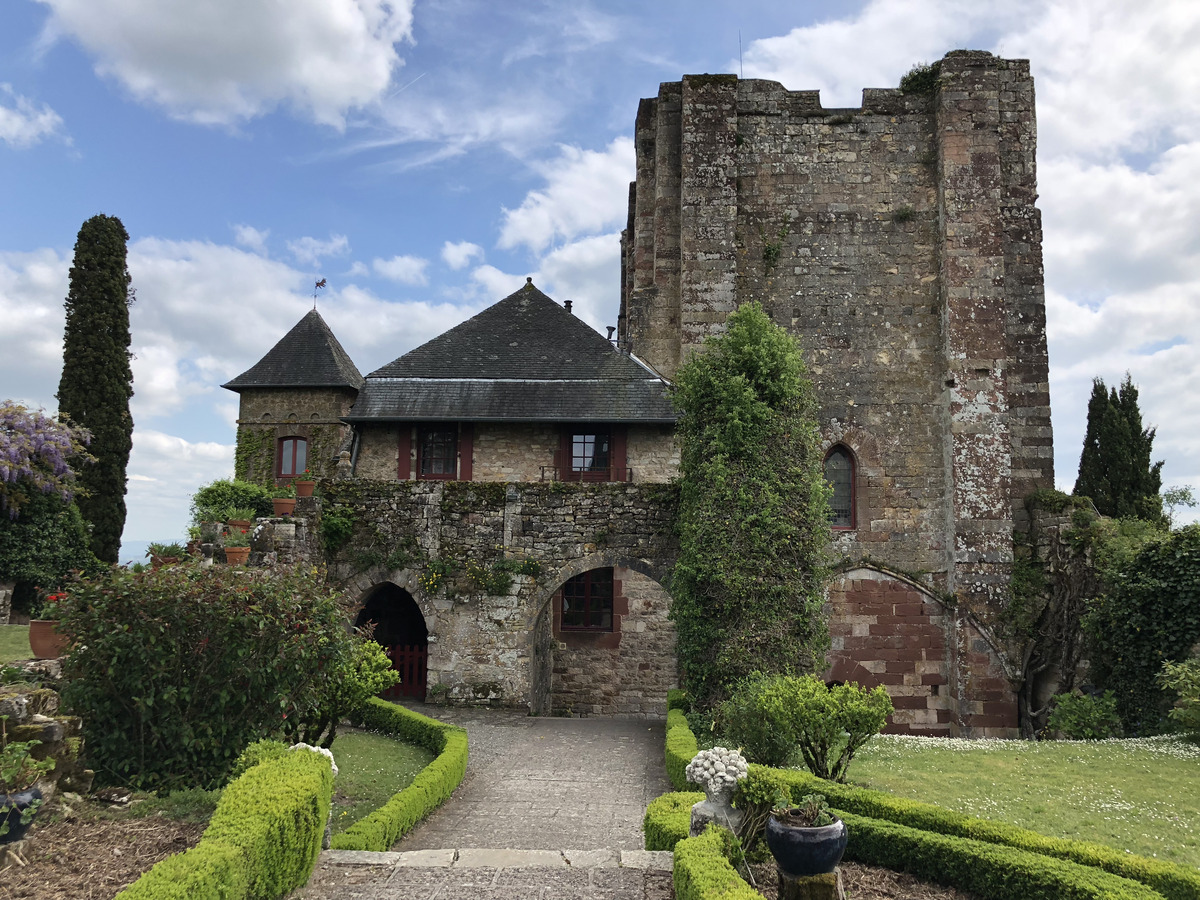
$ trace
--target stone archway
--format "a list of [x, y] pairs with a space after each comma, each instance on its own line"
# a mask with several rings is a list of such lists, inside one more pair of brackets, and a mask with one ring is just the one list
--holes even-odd
[[382, 694], [385, 698], [412, 697], [424, 701], [427, 687], [429, 631], [424, 616], [412, 595], [406, 590], [391, 582], [384, 582], [373, 587], [363, 598], [363, 605], [355, 619], [355, 628], [370, 622], [374, 625], [373, 639], [383, 647], [391, 660], [393, 668], [400, 673], [402, 682]]
[[[658, 716], [665, 707], [666, 691], [678, 684], [674, 626], [669, 620], [670, 596], [659, 580], [659, 568], [642, 559], [602, 553], [575, 560], [545, 580], [535, 599], [535, 626], [532, 633], [531, 710], [539, 714], [604, 715], [616, 714]], [[608, 613], [586, 620], [579, 615], [579, 597], [591, 599], [596, 588], [603, 598], [607, 586]]]

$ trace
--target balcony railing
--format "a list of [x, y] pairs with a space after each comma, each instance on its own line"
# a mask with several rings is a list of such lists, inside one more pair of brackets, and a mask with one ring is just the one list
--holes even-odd
[[541, 466], [541, 482], [551, 481], [595, 483], [618, 482], [633, 483], [633, 469], [626, 467], [610, 467], [601, 469], [577, 470], [568, 467], [550, 466]]

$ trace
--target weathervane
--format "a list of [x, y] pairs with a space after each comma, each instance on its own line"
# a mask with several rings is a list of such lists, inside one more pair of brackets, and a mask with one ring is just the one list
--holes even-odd
[[317, 304], [317, 291], [326, 287], [327, 285], [327, 280], [325, 277], [314, 283], [314, 289], [313, 298], [314, 302], [313, 309], [316, 310]]

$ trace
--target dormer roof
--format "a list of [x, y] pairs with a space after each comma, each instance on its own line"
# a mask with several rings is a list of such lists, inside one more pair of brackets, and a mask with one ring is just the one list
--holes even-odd
[[236, 392], [254, 388], [303, 388], [332, 387], [359, 390], [363, 383], [363, 377], [320, 314], [314, 309], [308, 312], [257, 364], [222, 386]]
[[522, 288], [468, 320], [369, 374], [347, 421], [579, 421], [673, 423], [676, 417], [667, 393], [667, 382], [637, 359], [616, 349], [608, 340], [535, 287], [530, 279]]

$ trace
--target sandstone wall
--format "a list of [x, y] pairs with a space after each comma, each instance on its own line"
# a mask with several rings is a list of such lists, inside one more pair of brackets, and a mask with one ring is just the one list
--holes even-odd
[[308, 442], [308, 466], [316, 477], [331, 476], [335, 470], [337, 454], [348, 434], [348, 428], [339, 418], [348, 414], [356, 395], [355, 391], [334, 389], [254, 389], [241, 390], [235, 470], [237, 478], [263, 484], [273, 484], [275, 480], [277, 443], [279, 439], [292, 436], [305, 438]]

